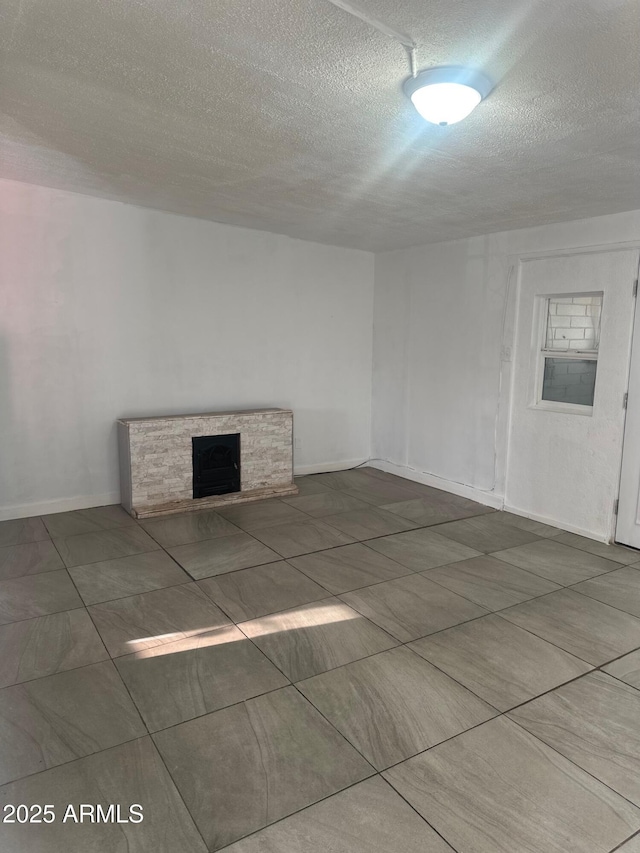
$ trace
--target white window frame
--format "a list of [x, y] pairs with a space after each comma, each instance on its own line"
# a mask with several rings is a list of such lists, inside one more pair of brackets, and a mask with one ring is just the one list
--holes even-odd
[[[534, 395], [534, 399], [530, 407], [539, 410], [592, 417], [594, 407], [577, 403], [567, 403], [542, 399], [545, 363], [545, 358], [563, 359], [569, 361], [581, 361], [588, 360], [598, 362], [599, 349], [582, 350], [572, 349], [550, 349], [546, 347], [547, 321], [550, 300], [555, 299], [580, 298], [600, 296], [602, 300], [602, 307], [600, 311], [604, 310], [604, 291], [590, 291], [588, 292], [569, 292], [546, 294], [537, 296], [537, 316], [534, 331], [534, 337], [536, 357]], [[596, 386], [597, 384], [597, 366], [596, 368]], [[594, 405], [596, 390], [594, 387]]]

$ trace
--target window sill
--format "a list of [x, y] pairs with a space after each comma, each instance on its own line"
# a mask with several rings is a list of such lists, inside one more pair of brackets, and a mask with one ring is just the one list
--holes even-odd
[[580, 404], [566, 403], [545, 400], [541, 400], [536, 403], [529, 405], [529, 409], [566, 414], [570, 414], [589, 417], [593, 417], [593, 406], [589, 406]]

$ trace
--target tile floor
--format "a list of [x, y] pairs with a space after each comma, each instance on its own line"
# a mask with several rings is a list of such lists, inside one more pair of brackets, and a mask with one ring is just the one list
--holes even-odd
[[[0, 523], [0, 804], [55, 806], [54, 823], [0, 823], [0, 851], [13, 853], [326, 853], [640, 853], [640, 552], [598, 543], [381, 472], [366, 468], [301, 478], [297, 497], [137, 522], [114, 506]], [[143, 806], [142, 823], [63, 822], [67, 805], [114, 803], [126, 819], [131, 803]]]

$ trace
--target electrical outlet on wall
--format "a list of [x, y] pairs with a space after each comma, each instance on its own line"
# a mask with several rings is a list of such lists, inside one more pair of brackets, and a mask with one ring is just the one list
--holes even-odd
[[501, 361], [508, 362], [512, 362], [512, 346], [506, 345], [501, 347]]
[[295, 436], [294, 441], [294, 449], [299, 450], [302, 448], [302, 442], [301, 438]]

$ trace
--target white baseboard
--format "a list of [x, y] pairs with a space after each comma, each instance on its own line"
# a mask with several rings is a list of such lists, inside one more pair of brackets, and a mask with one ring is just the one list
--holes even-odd
[[499, 509], [503, 508], [503, 497], [493, 492], [487, 492], [474, 487], [456, 483], [429, 473], [418, 471], [409, 467], [382, 460], [370, 460], [368, 464], [372, 467], [422, 484], [470, 499], [482, 504]]
[[610, 540], [605, 534], [597, 534], [592, 531], [559, 521], [556, 519], [536, 513], [527, 512], [515, 507], [505, 504], [504, 509], [516, 515], [549, 525], [593, 540], [609, 544]]
[[369, 459], [367, 457], [335, 462], [318, 463], [309, 465], [294, 465], [294, 476], [303, 476], [311, 474], [331, 472], [344, 470], [368, 463]]
[[120, 504], [121, 497], [119, 491], [105, 494], [89, 496], [80, 496], [69, 498], [59, 499], [36, 503], [0, 507], [0, 520], [9, 520], [69, 511], [107, 505]]

